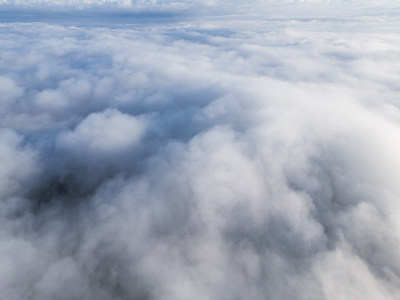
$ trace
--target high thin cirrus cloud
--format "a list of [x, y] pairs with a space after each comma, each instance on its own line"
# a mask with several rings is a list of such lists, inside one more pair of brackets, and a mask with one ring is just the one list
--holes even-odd
[[333, 1], [329, 3], [288, 3], [275, 10], [265, 2], [257, 12], [252, 8], [242, 11], [234, 5], [235, 14], [225, 14], [221, 8], [197, 15], [191, 12], [164, 14], [139, 12], [117, 13], [54, 11], [43, 6], [31, 10], [18, 1], [0, 7], [0, 298], [9, 300], [32, 299], [144, 300], [341, 299], [399, 299], [400, 291], [400, 49], [399, 20], [393, 1], [391, 10], [381, 1], [369, 1], [363, 9], [353, 10], [355, 4]]

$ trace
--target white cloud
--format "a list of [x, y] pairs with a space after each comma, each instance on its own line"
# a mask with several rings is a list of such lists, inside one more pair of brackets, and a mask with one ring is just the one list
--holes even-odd
[[16, 84], [12, 79], [3, 76], [1, 77], [0, 78], [0, 104], [2, 107], [13, 101], [19, 97], [23, 94], [23, 89]]
[[144, 130], [144, 123], [131, 116], [123, 114], [116, 110], [107, 110], [101, 113], [92, 113], [79, 124], [74, 131], [66, 133], [60, 136], [59, 142], [61, 147], [65, 147], [69, 148], [73, 151], [86, 152], [87, 155], [91, 155], [91, 153], [118, 153], [133, 147], [140, 142], [140, 138]]
[[[0, 194], [2, 201], [0, 208], [0, 284], [2, 295], [8, 299], [219, 299], [396, 299], [400, 292], [399, 179], [400, 116], [398, 100], [399, 52], [398, 20], [390, 17], [370, 17], [304, 19], [287, 17], [293, 12], [288, 7], [278, 13], [286, 18], [262, 19], [248, 15], [171, 20], [167, 22], [126, 24], [125, 20], [106, 19], [98, 26], [81, 19], [71, 27], [74, 15], [52, 23], [3, 23], [0, 27], [0, 90], [3, 95], [0, 140]], [[331, 1], [329, 5], [341, 7], [339, 2]]]

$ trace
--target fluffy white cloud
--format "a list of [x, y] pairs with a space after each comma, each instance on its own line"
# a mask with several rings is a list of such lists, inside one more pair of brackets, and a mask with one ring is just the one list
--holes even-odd
[[87, 151], [89, 156], [92, 153], [99, 153], [103, 152], [108, 153], [120, 152], [135, 146], [140, 140], [144, 126], [141, 122], [130, 116], [126, 115], [114, 110], [107, 110], [102, 113], [93, 113], [81, 122], [73, 132], [67, 132], [60, 137], [60, 142], [61, 147], [66, 147], [74, 151], [74, 149], [79, 149], [79, 152], [83, 151]]
[[109, 15], [99, 26], [67, 14], [55, 24], [10, 22], [0, 25], [0, 78], [1, 106], [0, 159], [3, 165], [0, 174], [0, 277], [1, 294], [8, 299], [219, 299], [397, 299], [400, 292], [400, 189], [397, 181], [400, 176], [400, 106], [398, 102], [400, 50], [397, 18], [385, 17], [282, 18], [270, 19], [242, 16], [173, 19], [168, 22], [139, 22], [130, 25]]
[[15, 82], [11, 79], [4, 76], [0, 77], [0, 92], [1, 96], [0, 99], [0, 103], [1, 107], [8, 104], [10, 102], [14, 101], [15, 99], [19, 97], [23, 94], [23, 90], [21, 87], [17, 86]]

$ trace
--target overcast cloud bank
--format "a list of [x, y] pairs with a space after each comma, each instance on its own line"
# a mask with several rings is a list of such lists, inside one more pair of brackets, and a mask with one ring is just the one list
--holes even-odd
[[245, 18], [218, 18], [179, 20], [166, 24], [75, 26], [40, 23], [2, 23], [0, 27], [0, 159], [2, 166], [0, 173], [0, 289], [2, 297], [10, 300], [85, 299], [202, 299], [218, 300], [247, 299], [400, 299], [400, 184], [400, 112], [399, 108], [400, 50], [399, 21], [389, 16], [305, 20], [288, 18], [249, 20]]

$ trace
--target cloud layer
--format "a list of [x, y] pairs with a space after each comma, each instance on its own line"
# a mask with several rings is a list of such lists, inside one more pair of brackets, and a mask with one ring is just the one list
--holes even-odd
[[223, 0], [208, 0], [206, 1], [196, 0], [86, 0], [0, 0], [0, 12], [3, 10], [15, 10], [54, 11], [64, 10], [73, 11], [123, 11], [127, 12], [132, 11], [173, 11], [188, 12], [196, 14], [221, 14], [225, 15], [240, 14], [242, 17], [250, 12], [252, 15], [257, 14], [264, 17], [274, 15], [285, 16], [302, 17], [310, 15], [317, 16], [322, 16], [331, 15], [338, 16], [372, 14], [385, 12], [390, 14], [394, 9], [398, 13], [399, 3], [395, 0]]
[[400, 223], [399, 186], [400, 170], [399, 49], [398, 20], [388, 17], [310, 20], [278, 19], [274, 20], [219, 18], [156, 24], [73, 26], [38, 23], [3, 23], [0, 27], [0, 124], [0, 197], [0, 290], [6, 299], [99, 299], [200, 299], [222, 300], [243, 299], [397, 299], [400, 292]]

